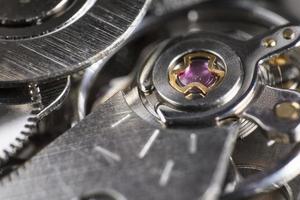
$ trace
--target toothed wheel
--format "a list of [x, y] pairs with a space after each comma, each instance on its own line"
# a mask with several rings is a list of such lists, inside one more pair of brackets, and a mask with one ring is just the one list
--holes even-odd
[[13, 105], [5, 104], [0, 104], [0, 109], [2, 114], [0, 120], [0, 160], [5, 161], [16, 152], [16, 150], [20, 149], [25, 141], [29, 138], [28, 137], [34, 133], [36, 129], [38, 119], [37, 114], [41, 111], [43, 107], [40, 94], [39, 87], [35, 84], [28, 85], [30, 101], [26, 103]]
[[9, 97], [10, 102], [15, 102], [11, 103], [6, 102], [4, 98], [0, 98], [3, 101], [0, 104], [1, 117], [0, 118], [0, 160], [2, 164], [6, 162], [11, 157], [15, 155], [23, 146], [28, 141], [29, 137], [37, 133], [38, 133], [38, 125], [39, 121], [61, 105], [62, 102], [68, 92], [70, 84], [70, 79], [62, 79], [54, 83], [39, 85], [34, 83], [28, 84], [27, 88], [28, 94], [21, 97], [17, 97], [13, 95]]

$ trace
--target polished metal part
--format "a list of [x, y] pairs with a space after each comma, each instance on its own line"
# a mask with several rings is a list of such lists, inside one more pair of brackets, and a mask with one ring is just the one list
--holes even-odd
[[284, 141], [287, 142], [299, 141], [299, 130], [300, 120], [299, 118], [295, 119], [290, 118], [290, 119], [280, 117], [276, 112], [276, 108], [278, 104], [285, 102], [299, 102], [300, 98], [300, 94], [299, 92], [280, 89], [270, 87], [266, 86], [262, 91], [258, 99], [248, 108], [246, 110], [243, 114], [244, 117], [251, 119], [261, 126], [262, 128], [266, 130], [271, 139]]
[[[3, 180], [3, 185], [0, 189], [0, 197], [4, 199], [70, 199], [74, 200], [107, 199], [121, 200], [132, 199], [219, 199], [222, 190], [230, 155], [239, 132], [245, 136], [257, 128], [257, 124], [267, 131], [269, 138], [282, 142], [299, 142], [297, 127], [299, 123], [296, 116], [291, 120], [284, 119], [275, 109], [284, 102], [299, 103], [299, 92], [286, 89], [278, 89], [264, 75], [263, 63], [288, 49], [297, 47], [299, 39], [299, 28], [294, 26], [286, 26], [262, 35], [258, 33], [270, 29], [269, 25], [248, 31], [236, 29], [228, 31], [226, 27], [219, 27], [215, 24], [201, 25], [196, 22], [204, 12], [192, 10], [176, 24], [170, 19], [167, 24], [162, 17], [163, 26], [155, 26], [160, 30], [167, 27], [167, 31], [160, 35], [149, 31], [148, 36], [153, 34], [150, 44], [143, 40], [143, 31], [137, 33], [137, 42], [132, 41], [109, 60], [102, 61], [94, 65], [85, 75], [79, 97], [81, 119], [92, 110], [92, 114], [59, 138], [35, 157], [15, 174]], [[224, 81], [201, 99], [186, 100], [168, 85], [168, 67], [173, 59], [194, 51], [209, 51], [223, 59], [226, 72]], [[296, 146], [288, 158], [263, 174], [252, 178], [239, 180], [223, 197], [228, 199], [243, 198], [271, 191], [284, 185], [284, 198], [292, 199], [287, 182], [298, 175], [300, 171], [297, 167], [299, 160], [299, 145]], [[101, 105], [104, 96], [109, 96], [114, 89], [97, 96], [98, 102], [91, 106], [90, 95], [95, 91], [99, 92], [111, 83], [104, 79], [99, 86], [97, 81], [107, 66], [113, 70], [127, 65], [139, 68], [139, 73], [129, 89], [119, 93]], [[270, 140], [267, 145], [273, 146], [276, 141]], [[235, 159], [232, 165], [238, 170], [242, 166], [235, 166]], [[126, 69], [126, 74], [132, 75], [130, 70]], [[119, 62], [114, 62], [123, 53]], [[249, 119], [258, 124], [251, 123], [245, 119]], [[46, 109], [49, 114], [53, 109]], [[187, 19], [189, 23], [181, 24]], [[126, 53], [129, 49], [133, 54]], [[210, 30], [203, 30], [210, 26]], [[214, 98], [208, 95], [216, 95]], [[184, 46], [185, 41], [188, 45]]]
[[83, 119], [87, 114], [86, 108], [87, 106], [88, 98], [88, 94], [90, 91], [92, 86], [91, 82], [95, 82], [96, 79], [103, 66], [106, 62], [105, 63], [105, 59], [103, 59], [86, 69], [86, 72], [84, 73], [83, 80], [81, 81], [78, 98], [78, 114], [80, 119]]
[[[184, 104], [180, 100], [176, 102], [165, 97], [166, 92], [171, 90], [162, 88], [168, 86], [167, 71], [169, 70], [155, 71], [159, 68], [167, 69], [170, 63], [179, 56], [192, 51], [205, 50], [211, 50], [213, 45], [207, 47], [205, 41], [199, 49], [192, 49], [199, 41], [190, 43], [189, 47], [178, 53], [171, 53], [167, 59], [163, 56], [171, 49], [173, 44], [176, 48], [180, 49], [180, 42], [184, 43], [187, 37], [166, 41], [167, 45], [157, 46], [160, 51], [160, 55], [153, 55], [149, 56], [151, 62], [147, 63], [145, 72], [137, 80], [137, 87], [143, 92], [139, 92], [135, 87], [132, 92], [127, 93], [127, 102], [136, 113], [143, 119], [151, 123], [156, 120], [171, 127], [180, 123], [179, 129], [187, 123], [202, 126], [211, 126], [211, 124], [205, 124], [205, 120], [200, 122], [199, 113], [194, 113], [199, 109], [201, 114], [203, 107], [200, 105], [188, 105], [192, 102], [187, 100]], [[219, 107], [217, 109], [223, 110], [222, 115], [217, 114], [213, 115], [214, 119], [222, 123], [224, 119], [226, 123], [232, 120], [231, 116], [246, 117], [247, 109], [245, 113], [244, 112], [248, 105], [252, 109], [262, 94], [263, 88], [260, 82], [263, 78], [260, 71], [261, 64], [272, 56], [282, 52], [286, 47], [296, 47], [297, 33], [292, 37], [288, 37], [284, 34], [285, 30], [293, 28], [294, 27], [288, 27], [275, 30], [270, 33], [262, 36], [258, 36], [248, 41], [242, 40], [234, 37], [229, 39], [222, 35], [221, 36], [211, 32], [199, 34], [204, 41], [218, 40], [223, 37], [222, 42], [227, 43], [234, 52], [238, 52], [236, 57], [240, 60], [241, 70], [239, 76], [241, 83], [237, 90], [240, 89], [238, 95], [231, 95], [235, 98], [229, 100], [234, 102], [226, 109]], [[291, 137], [294, 139], [292, 135], [287, 136], [286, 133], [281, 133], [280, 137], [275, 137], [279, 140], [283, 142], [285, 137]], [[271, 45], [264, 45], [265, 39], [275, 35], [272, 39]], [[286, 183], [283, 177], [278, 177], [277, 183], [281, 185]], [[248, 136], [249, 130], [252, 131], [257, 127], [253, 125], [243, 132]], [[133, 103], [131, 97], [142, 99], [140, 104]], [[149, 63], [154, 63], [158, 68], [154, 68], [153, 74]], [[298, 175], [298, 170], [290, 171], [293, 177]], [[154, 58], [165, 60], [165, 63], [156, 62]], [[257, 194], [257, 191], [249, 191], [249, 196]], [[166, 84], [157, 84], [157, 80], [162, 81], [166, 81]], [[217, 48], [212, 53], [220, 55]], [[151, 72], [153, 83], [156, 87], [151, 87]], [[225, 61], [230, 56], [221, 56]], [[277, 173], [279, 168], [275, 168], [273, 175]], [[168, 101], [164, 106], [162, 100]], [[229, 65], [227, 60], [227, 68], [233, 66]], [[295, 92], [285, 90], [290, 94]], [[174, 166], [171, 161], [168, 166]], [[166, 115], [166, 112], [173, 114], [174, 115]], [[176, 93], [172, 97], [179, 97]], [[207, 103], [216, 103], [214, 100]], [[246, 121], [243, 117], [240, 121]], [[297, 158], [294, 154], [291, 158]], [[226, 89], [221, 91], [226, 93]], [[247, 100], [242, 101], [242, 97]], [[272, 185], [272, 180], [268, 184]], [[159, 92], [155, 93], [156, 88]], [[160, 98], [153, 97], [158, 95]], [[210, 110], [207, 106], [205, 109]], [[183, 109], [188, 107], [191, 109]], [[198, 118], [195, 120], [195, 115]], [[154, 133], [154, 138], [157, 136]], [[198, 31], [202, 29], [195, 29]], [[180, 110], [178, 113], [176, 109]]]
[[[67, 0], [55, 1], [49, 0], [45, 2], [37, 1], [27, 2], [13, 0], [8, 2], [4, 8], [11, 8], [11, 13], [0, 17], [2, 21], [0, 28], [0, 58], [1, 68], [0, 81], [1, 87], [25, 82], [49, 79], [66, 75], [87, 67], [117, 50], [129, 36], [140, 22], [146, 11], [150, 2], [149, 0], [136, 0], [132, 1], [116, 0]], [[32, 8], [36, 8], [36, 14], [31, 12]], [[44, 6], [35, 7], [40, 4]], [[16, 14], [20, 9], [23, 10]]]
[[[170, 90], [170, 86], [163, 82], [167, 80], [168, 67], [172, 61], [172, 57], [184, 55], [179, 53], [170, 53], [174, 49], [178, 49], [180, 42], [176, 41], [174, 46], [169, 45], [153, 67], [153, 84], [161, 98], [157, 98], [160, 110], [155, 109], [162, 122], [171, 127], [179, 125], [184, 126], [186, 124], [193, 125], [200, 124], [197, 126], [206, 125], [205, 121], [209, 120], [209, 116], [218, 120], [233, 117], [246, 117], [255, 121], [274, 139], [285, 142], [299, 142], [298, 133], [299, 119], [284, 119], [276, 114], [275, 110], [278, 104], [285, 102], [294, 102], [298, 104], [300, 97], [297, 91], [278, 89], [263, 85], [260, 81], [260, 64], [264, 60], [283, 52], [284, 50], [298, 47], [299, 41], [299, 27], [293, 26], [286, 26], [275, 30], [268, 34], [253, 39], [244, 43], [244, 51], [237, 51], [243, 67], [243, 71], [241, 76], [242, 82], [237, 94], [230, 100], [229, 105], [213, 102], [220, 111], [217, 113], [212, 112], [211, 115], [203, 116], [206, 110], [210, 111], [214, 109], [204, 104], [195, 105], [193, 111], [182, 109], [191, 105], [184, 101], [199, 102], [207, 100], [207, 103], [212, 103], [211, 99], [202, 98], [197, 100], [180, 98], [180, 93], [174, 90]], [[291, 152], [290, 156], [282, 165], [278, 165], [268, 173], [253, 180], [249, 179], [239, 184], [233, 193], [225, 197], [229, 199], [236, 198], [240, 191], [243, 191], [238, 198], [249, 196], [259, 193], [274, 189], [274, 185], [280, 187], [300, 174], [300, 170], [294, 165], [298, 162], [299, 150], [297, 147]], [[237, 42], [231, 42], [231, 46], [236, 50], [241, 44]], [[285, 37], [286, 30], [293, 31], [293, 37]], [[191, 42], [190, 47], [190, 52], [196, 51], [192, 48], [200, 42]], [[168, 96], [172, 98], [172, 102], [164, 96], [172, 91], [174, 93]], [[215, 91], [228, 92], [224, 89], [216, 88]], [[237, 66], [227, 66], [227, 76], [233, 75], [228, 72], [228, 68]], [[182, 41], [189, 41], [190, 37], [185, 37]], [[170, 54], [173, 56], [164, 57], [165, 54]], [[160, 113], [162, 109], [164, 110], [162, 118]], [[215, 37], [211, 33], [210, 39]], [[165, 62], [159, 61], [162, 57]], [[232, 89], [231, 84], [228, 89]], [[176, 97], [178, 101], [173, 101]], [[202, 36], [197, 38], [206, 38]], [[163, 102], [166, 100], [169, 104]], [[168, 105], [173, 103], [173, 106]], [[196, 110], [197, 108], [201, 111]]]
[[[42, 86], [41, 91], [41, 100], [43, 104], [44, 105], [42, 110], [37, 114], [38, 119], [41, 120], [51, 113], [55, 110], [57, 110], [64, 102], [68, 95], [70, 91], [71, 85], [71, 78], [70, 76], [62, 80], [58, 81], [57, 81], [59, 85], [55, 86], [49, 85], [44, 86], [45, 88], [45, 90]], [[50, 95], [48, 91], [48, 94], [46, 93], [48, 89], [52, 90], [50, 93]], [[44, 96], [43, 93], [43, 92], [45, 92]]]
[[[169, 47], [164, 50], [153, 67], [152, 78], [153, 84], [160, 96], [168, 102], [176, 106], [197, 108], [201, 107], [202, 110], [207, 110], [218, 105], [223, 105], [229, 102], [237, 93], [241, 84], [242, 70], [241, 61], [233, 49], [229, 47], [228, 43], [235, 43], [235, 41], [228, 39], [225, 44], [223, 36], [203, 32], [205, 33], [195, 33], [190, 36], [177, 39], [170, 41]], [[169, 83], [168, 76], [169, 71], [168, 69], [170, 65], [175, 60], [188, 53], [194, 52], [198, 52], [200, 51], [207, 51], [219, 56], [225, 64], [225, 76], [222, 81], [222, 84], [219, 84], [217, 88], [208, 93], [205, 98], [187, 99], [172, 87]], [[211, 115], [212, 111], [207, 115]], [[204, 116], [206, 112], [202, 112]]]
[[[196, 32], [200, 30], [206, 30], [215, 33], [215, 32], [226, 35], [237, 40], [247, 40], [254, 36], [267, 30], [271, 27], [285, 24], [287, 21], [274, 13], [266, 15], [262, 8], [252, 10], [252, 6], [247, 5], [242, 7], [229, 4], [213, 4], [204, 4], [165, 16], [162, 16], [160, 22], [150, 23], [147, 25], [152, 28], [145, 29], [149, 31], [149, 33], [142, 30], [136, 34], [137, 42], [141, 45], [137, 45], [134, 40], [132, 41], [115, 56], [110, 60], [115, 60], [105, 65], [115, 68], [120, 65], [120, 68], [128, 68], [128, 66], [136, 66], [136, 59], [140, 59], [141, 48], [145, 50], [149, 46], [153, 45], [159, 53], [161, 46], [167, 45], [166, 44], [159, 46], [157, 43], [165, 39], [167, 34], [171, 38], [189, 32]], [[94, 85], [90, 88], [94, 88], [84, 96], [90, 95], [89, 97], [85, 97], [86, 101], [80, 105], [89, 112], [93, 98], [93, 92], [96, 93], [97, 87], [102, 88], [95, 81], [86, 79], [84, 82], [88, 85]], [[247, 120], [243, 120], [243, 126], [241, 130], [244, 136], [255, 130], [256, 125]], [[237, 14], [243, 26], [235, 23], [234, 27], [232, 26], [231, 19], [236, 17]], [[193, 21], [189, 19], [189, 14], [192, 12], [197, 15], [197, 19]], [[143, 92], [148, 86], [142, 84], [139, 78], [139, 87]], [[143, 76], [143, 81], [149, 84], [150, 90], [152, 89], [151, 81]], [[252, 27], [254, 23], [248, 23], [254, 19], [256, 19], [254, 25], [257, 21], [262, 23], [257, 26]], [[154, 62], [159, 55], [154, 55], [148, 58]], [[250, 19], [248, 14], [249, 10], [254, 11], [254, 15]], [[225, 20], [223, 24], [217, 23], [221, 18]], [[145, 38], [146, 44], [142, 45], [144, 40], [138, 38]], [[125, 62], [118, 62], [119, 58], [125, 60]], [[147, 63], [151, 71], [151, 65], [149, 60]], [[170, 22], [166, 24], [159, 24], [164, 21]], [[143, 59], [146, 59], [147, 54], [143, 54]], [[125, 57], [128, 51], [133, 52]], [[272, 18], [275, 14], [277, 21]], [[86, 72], [92, 74], [93, 70]], [[156, 29], [159, 27], [165, 27], [162, 29]], [[147, 44], [148, 40], [150, 40], [150, 45]], [[249, 26], [244, 26], [246, 22]], [[204, 22], [208, 19], [209, 23]], [[207, 35], [209, 39], [211, 35]], [[86, 93], [84, 90], [82, 93]]]
[[[299, 28], [294, 26], [287, 26], [273, 31], [269, 34], [258, 37], [244, 43], [236, 41], [230, 41], [231, 47], [233, 51], [238, 53], [239, 62], [233, 63], [226, 62], [226, 58], [231, 58], [231, 62], [235, 56], [222, 55], [222, 48], [219, 48], [216, 52], [225, 62], [227, 70], [222, 84], [212, 91], [204, 98], [188, 100], [183, 97], [167, 83], [168, 72], [167, 68], [172, 61], [172, 58], [177, 55], [182, 55], [180, 50], [181, 40], [177, 40], [173, 46], [167, 48], [158, 59], [153, 70], [153, 84], [157, 91], [160, 97], [169, 103], [175, 105], [175, 109], [162, 102], [160, 106], [165, 118], [173, 124], [182, 124], [186, 123], [193, 124], [201, 122], [208, 123], [212, 120], [220, 120], [232, 117], [246, 117], [255, 121], [271, 135], [276, 132], [282, 135], [282, 141], [299, 141], [297, 128], [299, 124], [298, 120], [288, 120], [277, 117], [274, 111], [277, 104], [288, 101], [299, 102], [299, 94], [295, 91], [279, 89], [273, 89], [269, 86], [265, 87], [259, 82], [260, 76], [260, 62], [282, 52], [286, 49], [294, 48], [298, 46], [299, 36]], [[205, 35], [196, 35], [197, 38], [201, 38], [204, 42], [196, 42], [188, 37], [181, 39], [183, 44], [187, 43], [186, 46], [190, 47], [190, 51], [195, 51], [195, 45], [199, 45], [206, 50], [213, 49], [214, 45], [209, 42], [214, 39], [220, 41], [227, 41], [210, 33], [209, 39], [205, 39]], [[275, 46], [267, 46], [263, 44], [267, 37], [277, 41]], [[294, 38], [286, 39], [283, 34], [287, 29], [292, 30], [295, 36]], [[191, 112], [186, 108], [191, 107], [201, 110], [199, 112]], [[231, 98], [225, 102], [221, 100], [229, 95], [226, 94], [230, 94]], [[236, 88], [235, 84], [240, 85], [232, 95], [230, 91]], [[233, 84], [225, 80], [229, 78]], [[220, 96], [212, 95], [216, 94]]]
[[[235, 125], [198, 130], [178, 129], [168, 130], [153, 126], [138, 117], [127, 105], [122, 93], [120, 92], [104, 104], [95, 112], [82, 121], [52, 144], [46, 148], [29, 163], [25, 166], [25, 170], [20, 171], [17, 177], [12, 176], [10, 181], [4, 179], [3, 185], [0, 189], [0, 198], [13, 200], [21, 198], [25, 200], [50, 199], [62, 200], [83, 197], [93, 194], [104, 194], [108, 191], [119, 194], [126, 199], [162, 199], [216, 199], [220, 194], [230, 155], [237, 136], [237, 126]], [[15, 188], [20, 188], [16, 192]]]
[[[288, 142], [294, 141], [298, 142], [298, 138], [299, 130], [298, 132], [299, 121], [298, 119], [292, 118], [288, 119], [280, 117], [276, 111], [277, 106], [284, 102], [293, 102], [298, 103], [300, 98], [297, 91], [279, 89], [266, 86], [260, 87], [259, 97], [254, 97], [256, 103], [252, 103], [244, 112], [243, 115], [257, 122], [266, 132], [272, 139]], [[296, 145], [289, 155], [280, 163], [272, 169], [270, 169], [262, 174], [258, 175], [246, 180], [238, 185], [234, 192], [228, 195], [225, 195], [225, 199], [237, 199], [268, 191], [274, 189], [274, 187], [280, 187], [296, 177], [300, 174], [300, 170], [296, 166], [299, 161], [299, 157], [300, 153], [298, 145]], [[256, 50], [254, 55], [266, 58], [272, 55], [277, 54], [287, 49], [298, 46], [299, 40], [292, 37], [286, 38], [284, 34], [286, 30], [292, 30], [295, 35], [299, 34], [299, 27], [284, 27], [276, 30], [268, 36], [262, 37], [276, 41], [276, 45], [265, 45], [264, 43], [267, 39], [262, 39], [261, 45], [266, 49], [262, 50]], [[281, 136], [277, 134], [281, 132]]]
[[[258, 88], [256, 88], [258, 96], [253, 96], [254, 103], [250, 104], [241, 115], [246, 116], [251, 119], [255, 121], [263, 128], [264, 128], [271, 137], [272, 139], [272, 134], [281, 133], [282, 137], [277, 135], [278, 139], [284, 141], [295, 141], [299, 141], [298, 134], [297, 126], [299, 125], [299, 120], [287, 120], [276, 116], [275, 108], [277, 104], [285, 102], [285, 101], [290, 102], [292, 101], [299, 102], [299, 92], [290, 90], [277, 89], [267, 86], [253, 86]], [[249, 70], [254, 66], [258, 66], [265, 60], [271, 57], [290, 49], [298, 47], [299, 43], [299, 32], [300, 28], [295, 26], [288, 26], [286, 27], [282, 27], [267, 34], [257, 40], [253, 39], [250, 43], [254, 44], [254, 51], [250, 53], [248, 59], [246, 59], [245, 63]], [[284, 31], [288, 29], [292, 29], [296, 37], [287, 40], [284, 36]], [[274, 39], [276, 42], [276, 46], [272, 47], [267, 47], [263, 44], [265, 40], [270, 38]], [[240, 105], [244, 104], [251, 99], [251, 96], [256, 94], [249, 93], [245, 98], [245, 100], [240, 100]], [[251, 76], [255, 79], [257, 79], [257, 75], [255, 75], [254, 68], [252, 68], [252, 73], [251, 70], [247, 72], [247, 76]], [[254, 82], [250, 82], [248, 78], [248, 85], [254, 84]], [[257, 72], [259, 75], [259, 68], [257, 68]], [[261, 103], [258, 108], [258, 102]], [[264, 111], [260, 110], [261, 108], [265, 109]], [[290, 100], [286, 99], [290, 96]], [[269, 127], [273, 126], [273, 128]]]

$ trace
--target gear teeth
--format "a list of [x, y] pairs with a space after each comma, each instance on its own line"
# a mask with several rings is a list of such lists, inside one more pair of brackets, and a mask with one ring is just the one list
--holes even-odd
[[32, 113], [33, 115], [37, 115], [40, 111], [41, 110], [33, 110]]
[[39, 86], [35, 83], [31, 83], [27, 86], [29, 87], [29, 92], [31, 96], [31, 99], [33, 103], [33, 109], [31, 113], [34, 116], [40, 112], [43, 108], [44, 107], [42, 103], [42, 99]]
[[18, 138], [16, 138], [16, 142], [17, 141], [20, 143], [24, 143], [26, 140]]
[[6, 150], [4, 150], [5, 156], [6, 154], [6, 159], [8, 159], [10, 153]]
[[[70, 88], [70, 76], [66, 80], [64, 88], [60, 89], [58, 95], [52, 100], [47, 102], [47, 101], [43, 103], [45, 97], [40, 93], [40, 89], [38, 85], [34, 83], [28, 85], [31, 102], [26, 109], [26, 116], [25, 121], [23, 127], [19, 133], [9, 145], [3, 149], [2, 157], [0, 153], [0, 167], [5, 167], [10, 158], [19, 153], [24, 146], [28, 144], [29, 140], [29, 137], [38, 132], [37, 127], [39, 120], [40, 120], [52, 111], [59, 107], [59, 106], [64, 100], [69, 92]], [[12, 170], [8, 168], [8, 173], [0, 178], [0, 187], [7, 181], [11, 181], [14, 177], [18, 177], [19, 172], [26, 169], [27, 164], [30, 163], [30, 160], [27, 162], [17, 166], [18, 167], [12, 166]], [[46, 103], [50, 103], [49, 105]], [[44, 87], [43, 90], [44, 93]]]
[[[31, 133], [30, 132], [22, 131], [21, 130], [21, 134], [27, 137], [31, 135]], [[25, 142], [27, 138], [24, 139], [23, 137], [23, 142], [25, 139]], [[20, 139], [20, 138], [19, 137], [19, 139]]]
[[30, 129], [34, 129], [35, 128], [34, 124], [29, 124], [29, 123], [25, 125], [25, 128]]
[[13, 149], [16, 149], [18, 147], [12, 144], [9, 146]]
[[33, 123], [38, 121], [38, 119], [34, 117], [29, 117], [28, 120], [28, 122], [32, 122]]
[[29, 118], [28, 116], [27, 121], [24, 125], [23, 130], [20, 131], [20, 135], [10, 144], [9, 145], [8, 149], [4, 149], [3, 151], [5, 156], [4, 157], [4, 158], [0, 157], [0, 165], [2, 166], [13, 156], [21, 149], [25, 146], [24, 145], [28, 142], [29, 137], [35, 133], [36, 133], [37, 129], [38, 118], [37, 116], [39, 112], [43, 109], [43, 106], [39, 87], [36, 83], [32, 83], [28, 85], [29, 89], [30, 98], [32, 102], [32, 106], [31, 104], [32, 109], [29, 114]]
[[[31, 83], [28, 85], [31, 98], [31, 99], [33, 103], [33, 108], [28, 119], [26, 124], [24, 126], [25, 131], [22, 131], [22, 134], [27, 136], [28, 137], [35, 133], [36, 131], [38, 120], [39, 120], [37, 116], [39, 112], [41, 112], [43, 108], [42, 99], [39, 86], [35, 83]], [[23, 143], [24, 145], [24, 140]]]

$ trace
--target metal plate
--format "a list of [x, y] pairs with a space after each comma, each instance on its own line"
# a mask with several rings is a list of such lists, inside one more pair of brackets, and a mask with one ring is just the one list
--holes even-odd
[[[14, 1], [11, 1], [8, 7], [15, 10], [21, 10], [20, 15], [13, 15], [9, 13], [6, 15], [0, 15], [0, 62], [1, 68], [0, 81], [1, 87], [18, 83], [47, 79], [68, 74], [88, 66], [100, 59], [115, 51], [127, 38], [137, 25], [145, 13], [150, 1], [148, 0], [61, 0], [47, 4], [48, 1], [34, 13], [27, 13], [26, 11], [35, 6], [29, 1], [22, 11], [21, 6]], [[38, 0], [36, 3], [41, 4]]]
[[[152, 126], [141, 119], [127, 106], [122, 94], [118, 93], [104, 104], [97, 110], [46, 148], [22, 169], [19, 170], [17, 176], [12, 175], [10, 179], [4, 179], [0, 192], [0, 199], [47, 200], [84, 200], [91, 196], [110, 196], [108, 199], [121, 200], [127, 199], [132, 200], [163, 200], [170, 199], [174, 200], [191, 199], [216, 199], [220, 194], [228, 163], [237, 135], [237, 126], [231, 126], [217, 127], [198, 130], [181, 129], [175, 130], [162, 129]], [[99, 197], [94, 199], [104, 199]]]

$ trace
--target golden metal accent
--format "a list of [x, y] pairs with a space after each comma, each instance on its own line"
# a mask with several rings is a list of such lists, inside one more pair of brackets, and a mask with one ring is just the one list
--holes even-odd
[[282, 55], [275, 56], [270, 59], [269, 62], [272, 66], [283, 66], [287, 65], [290, 61], [289, 57], [285, 55], [281, 54]]
[[284, 30], [283, 33], [283, 37], [288, 40], [290, 40], [294, 38], [295, 37], [295, 33], [292, 29], [288, 28]]
[[282, 102], [284, 103], [280, 103], [275, 106], [275, 112], [277, 116], [278, 117], [283, 119], [294, 120], [298, 120], [300, 117], [300, 104], [296, 102]]
[[264, 40], [262, 44], [263, 44], [264, 47], [268, 48], [275, 47], [277, 44], [276, 40], [272, 38], [268, 38]]
[[[169, 70], [169, 82], [172, 87], [178, 91], [184, 94], [187, 99], [192, 99], [194, 95], [191, 91], [194, 89], [197, 89], [201, 91], [200, 95], [205, 96], [209, 91], [217, 86], [221, 81], [225, 75], [225, 71], [217, 69], [216, 66], [217, 57], [213, 54], [206, 52], [194, 52], [196, 53], [192, 53], [186, 54], [183, 58], [183, 63], [178, 66], [173, 66], [173, 68]], [[218, 78], [217, 82], [212, 85], [213, 86], [207, 87], [203, 84], [198, 82], [193, 82], [185, 86], [182, 86], [178, 84], [178, 74], [183, 71], [190, 66], [190, 65], [195, 58], [207, 58], [208, 60], [208, 70], [217, 76]]]

